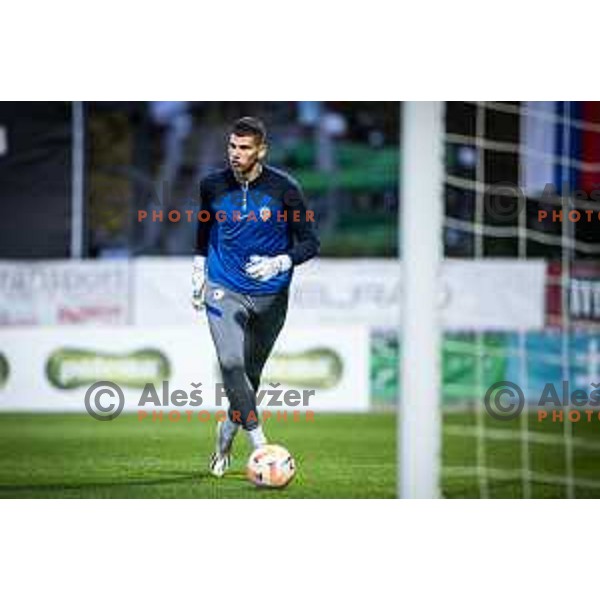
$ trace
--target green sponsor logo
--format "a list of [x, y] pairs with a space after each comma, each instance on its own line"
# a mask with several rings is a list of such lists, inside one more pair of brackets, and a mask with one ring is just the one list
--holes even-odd
[[487, 333], [480, 335], [479, 341], [475, 334], [455, 334], [446, 336], [443, 349], [443, 386], [444, 400], [448, 403], [467, 400], [482, 399], [486, 391], [492, 384], [505, 378], [507, 355], [505, 334], [497, 334]]
[[0, 388], [4, 387], [8, 379], [10, 371], [8, 359], [6, 357], [3, 353], [0, 353]]
[[308, 388], [319, 388], [324, 389], [331, 388], [337, 385], [343, 375], [343, 363], [341, 357], [333, 350], [329, 348], [316, 348], [296, 353], [275, 353], [267, 363], [263, 379], [289, 386], [302, 386]]
[[[443, 392], [443, 402], [449, 404], [481, 398], [492, 383], [505, 379], [506, 361], [506, 338], [504, 334], [487, 333], [481, 334], [479, 338], [474, 334], [453, 333], [444, 335], [442, 360]], [[395, 332], [376, 332], [371, 339], [371, 364], [370, 371], [372, 399], [376, 405], [395, 405], [398, 392], [398, 376], [400, 355]]]
[[105, 380], [124, 386], [136, 388], [142, 388], [148, 383], [160, 382], [170, 378], [171, 370], [168, 358], [160, 351], [156, 349], [143, 349], [125, 354], [106, 353], [74, 348], [60, 348], [51, 354], [46, 363], [46, 374], [50, 383], [59, 389], [72, 389]]

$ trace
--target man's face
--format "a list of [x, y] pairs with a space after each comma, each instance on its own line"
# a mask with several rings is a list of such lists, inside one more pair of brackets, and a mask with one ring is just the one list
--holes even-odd
[[242, 175], [249, 173], [254, 168], [261, 158], [261, 154], [264, 154], [264, 147], [255, 136], [238, 136], [232, 133], [229, 138], [228, 151], [228, 158], [232, 169]]

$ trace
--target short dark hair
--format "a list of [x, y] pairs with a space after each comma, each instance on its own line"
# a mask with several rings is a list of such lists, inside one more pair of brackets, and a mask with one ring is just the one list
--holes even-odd
[[259, 143], [265, 143], [267, 135], [266, 128], [263, 122], [257, 118], [249, 116], [245, 116], [235, 121], [231, 129], [231, 133], [240, 136], [246, 136], [250, 135], [256, 138]]

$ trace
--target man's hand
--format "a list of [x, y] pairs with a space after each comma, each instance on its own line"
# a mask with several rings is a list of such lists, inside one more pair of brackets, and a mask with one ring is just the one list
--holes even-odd
[[291, 259], [287, 254], [284, 254], [273, 257], [252, 255], [249, 261], [246, 265], [245, 270], [246, 274], [259, 281], [265, 282], [278, 275], [290, 269], [292, 265]]
[[194, 257], [192, 272], [192, 305], [198, 312], [204, 308], [205, 301], [205, 261], [204, 257], [199, 255]]

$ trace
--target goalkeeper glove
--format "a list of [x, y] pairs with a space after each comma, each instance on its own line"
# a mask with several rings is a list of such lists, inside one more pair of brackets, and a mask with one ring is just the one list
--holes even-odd
[[273, 257], [252, 255], [244, 270], [247, 275], [261, 282], [265, 282], [278, 275], [289, 270], [292, 266], [292, 260], [287, 254], [284, 254]]
[[198, 255], [194, 257], [192, 269], [192, 305], [197, 312], [204, 307], [205, 285], [205, 257]]

